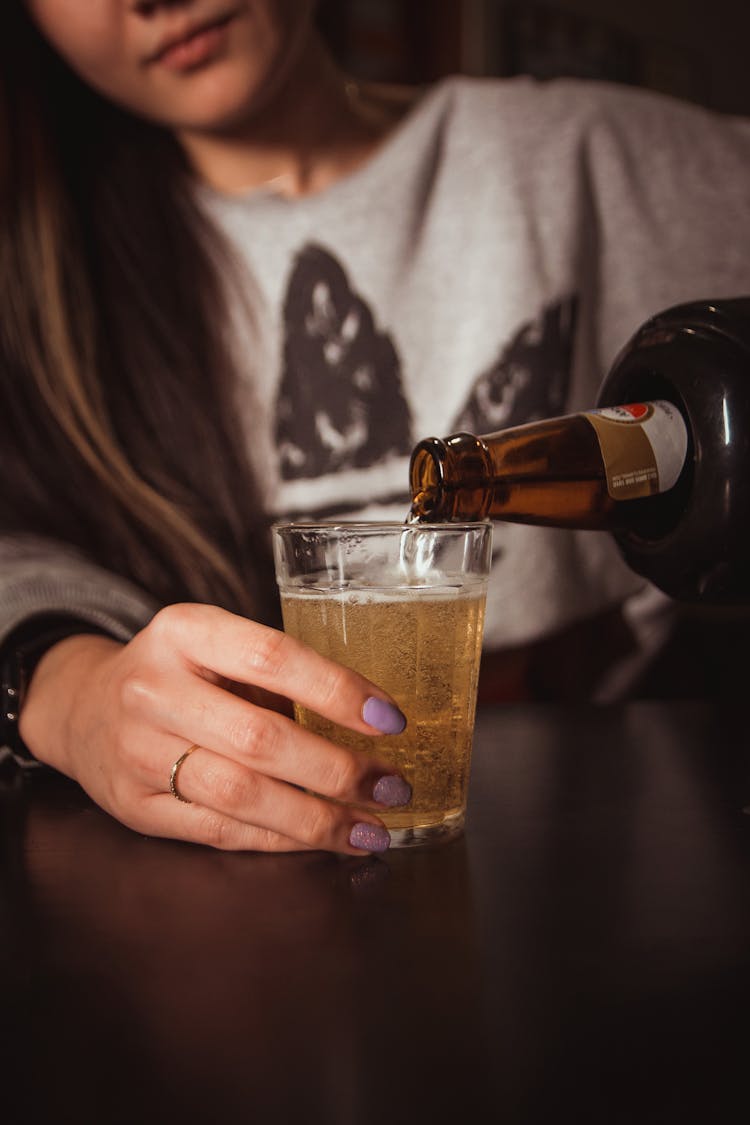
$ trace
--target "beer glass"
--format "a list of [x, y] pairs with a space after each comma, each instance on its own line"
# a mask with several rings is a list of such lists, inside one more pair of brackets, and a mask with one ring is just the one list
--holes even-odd
[[392, 696], [407, 718], [407, 728], [400, 734], [371, 737], [339, 726], [304, 707], [295, 704], [296, 722], [332, 741], [364, 752], [373, 752], [389, 762], [412, 785], [412, 800], [407, 808], [379, 813], [389, 830], [393, 846], [413, 846], [451, 839], [461, 833], [464, 825], [486, 593], [491, 555], [491, 523], [459, 524], [275, 524], [274, 553], [285, 631], [332, 659], [361, 673]]

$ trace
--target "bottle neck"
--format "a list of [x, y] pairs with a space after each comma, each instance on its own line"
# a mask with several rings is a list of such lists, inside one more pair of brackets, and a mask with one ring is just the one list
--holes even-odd
[[412, 496], [411, 518], [419, 522], [445, 522], [482, 520], [488, 515], [492, 499], [488, 483], [492, 477], [492, 461], [486, 444], [480, 437], [467, 433], [459, 433], [444, 439], [432, 437], [421, 441], [413, 450], [410, 467], [410, 477]]

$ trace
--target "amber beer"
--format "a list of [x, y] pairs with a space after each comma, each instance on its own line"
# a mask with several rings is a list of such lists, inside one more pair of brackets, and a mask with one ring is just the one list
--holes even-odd
[[335, 724], [304, 707], [295, 705], [295, 719], [304, 727], [339, 744], [383, 757], [409, 781], [414, 795], [407, 809], [379, 812], [397, 847], [450, 839], [462, 832], [465, 816], [492, 529], [486, 524], [417, 528], [394, 525], [363, 524], [309, 528], [291, 525], [275, 528], [275, 553], [285, 631], [332, 659], [363, 674], [394, 698], [407, 718], [407, 729], [399, 735], [370, 737]]
[[480, 437], [465, 433], [423, 440], [413, 451], [410, 469], [412, 497], [411, 519], [416, 522], [490, 518], [558, 527], [609, 530], [626, 526], [634, 511], [631, 502], [668, 491], [676, 484], [685, 463], [688, 444], [687, 428], [679, 410], [669, 402], [657, 401], [612, 407], [527, 424]]
[[[403, 592], [399, 597], [387, 592], [341, 594], [334, 597], [310, 594], [281, 595], [285, 630], [327, 656], [360, 672], [394, 697], [409, 721], [405, 733], [377, 740], [377, 751], [412, 784], [413, 798], [408, 811], [381, 814], [389, 829], [417, 831], [430, 827], [448, 834], [463, 824], [469, 772], [485, 600], [484, 586], [475, 592], [460, 590], [438, 594], [423, 591]], [[359, 750], [373, 750], [373, 739], [337, 725], [300, 706], [295, 706], [295, 717], [302, 726], [337, 743]]]

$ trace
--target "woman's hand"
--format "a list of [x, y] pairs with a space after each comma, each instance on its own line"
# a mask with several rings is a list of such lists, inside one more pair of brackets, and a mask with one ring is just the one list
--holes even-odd
[[[334, 744], [297, 726], [292, 719], [258, 701], [264, 692], [291, 698], [339, 724], [366, 734], [396, 733], [406, 722], [392, 700], [365, 678], [321, 656], [285, 634], [211, 606], [184, 603], [165, 608], [126, 645], [93, 634], [76, 636], [59, 642], [39, 661], [21, 715], [20, 734], [36, 757], [75, 779], [98, 804], [131, 828], [143, 834], [178, 838], [223, 848], [272, 851], [320, 848], [351, 854], [385, 850], [390, 838], [373, 810], [409, 802], [410, 787], [384, 763]], [[179, 800], [169, 791], [172, 766], [194, 745], [178, 771]], [[229, 680], [249, 687], [247, 699], [221, 685]], [[337, 801], [367, 806], [356, 810], [302, 791], [308, 789]]]

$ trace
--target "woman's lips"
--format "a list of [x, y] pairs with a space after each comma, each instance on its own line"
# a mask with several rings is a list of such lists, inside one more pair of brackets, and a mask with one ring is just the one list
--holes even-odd
[[227, 39], [229, 18], [218, 23], [198, 29], [183, 39], [162, 51], [153, 61], [158, 64], [174, 71], [186, 71], [202, 65], [216, 57], [223, 49]]

